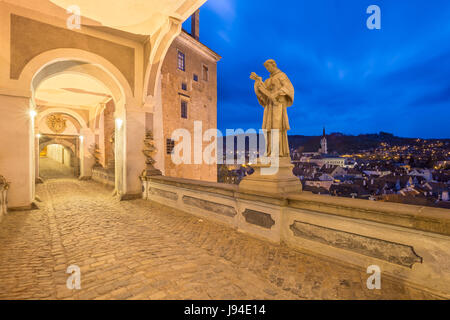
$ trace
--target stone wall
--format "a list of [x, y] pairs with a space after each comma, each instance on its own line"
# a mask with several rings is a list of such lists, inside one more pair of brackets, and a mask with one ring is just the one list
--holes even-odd
[[9, 190], [9, 208], [31, 208], [31, 204], [34, 199], [34, 170], [31, 170], [35, 161], [34, 152], [34, 140], [31, 136], [30, 133], [34, 125], [33, 120], [28, 117], [29, 109], [29, 99], [0, 95], [0, 145], [3, 150], [8, 150], [0, 154], [0, 172], [6, 176], [11, 183], [11, 187]]
[[411, 285], [450, 299], [450, 216], [447, 209], [425, 208], [394, 203], [379, 203], [370, 201], [313, 195], [309, 193], [293, 194], [284, 198], [239, 192], [238, 186], [196, 181], [166, 177], [143, 178], [143, 198], [204, 218], [225, 224], [250, 235], [278, 243], [282, 243], [299, 250], [350, 264], [365, 270], [372, 265], [380, 266], [383, 275], [394, 277]]
[[[166, 149], [166, 139], [170, 139], [174, 130], [182, 128], [188, 130], [191, 134], [193, 151], [194, 121], [202, 121], [203, 131], [217, 128], [217, 55], [189, 35], [183, 32], [171, 45], [162, 66], [162, 80], [161, 87], [163, 111], [163, 127], [164, 135], [163, 144]], [[183, 178], [217, 182], [217, 166], [204, 164], [188, 164], [176, 165], [172, 162], [171, 155], [164, 150], [165, 175]], [[185, 54], [185, 71], [178, 70], [178, 50]], [[187, 101], [187, 119], [181, 117], [181, 101]], [[202, 74], [203, 65], [208, 67], [209, 78], [204, 80]], [[182, 89], [182, 84], [186, 85], [186, 90]], [[198, 80], [194, 80], [194, 74]]]

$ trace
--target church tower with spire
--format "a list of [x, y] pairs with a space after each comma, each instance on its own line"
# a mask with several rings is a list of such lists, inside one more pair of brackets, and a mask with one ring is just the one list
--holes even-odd
[[323, 131], [323, 136], [321, 140], [321, 148], [319, 149], [319, 153], [323, 154], [327, 154], [328, 152], [327, 146], [327, 142], [325, 128], [324, 126]]

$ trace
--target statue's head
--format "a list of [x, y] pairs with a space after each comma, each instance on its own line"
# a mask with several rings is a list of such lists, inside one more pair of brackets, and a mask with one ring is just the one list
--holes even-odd
[[276, 60], [270, 59], [268, 60], [264, 63], [265, 68], [267, 69], [269, 73], [272, 73], [276, 71], [277, 69], [277, 65], [275, 61]]

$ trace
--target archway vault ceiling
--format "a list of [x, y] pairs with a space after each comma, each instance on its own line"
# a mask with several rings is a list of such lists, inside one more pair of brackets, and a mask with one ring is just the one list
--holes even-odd
[[50, 0], [51, 2], [64, 9], [74, 5], [78, 6], [81, 11], [81, 16], [97, 21], [105, 26], [137, 34], [150, 35], [154, 33], [166, 22], [168, 17], [173, 17], [182, 21], [186, 20], [193, 12], [206, 2], [206, 0], [115, 0], [112, 5], [111, 0]]
[[108, 102], [112, 97], [110, 91], [101, 83], [86, 76], [75, 74], [59, 74], [45, 80], [40, 84], [35, 93], [35, 100], [37, 105], [57, 106], [64, 105], [89, 107], [96, 108], [99, 104]]

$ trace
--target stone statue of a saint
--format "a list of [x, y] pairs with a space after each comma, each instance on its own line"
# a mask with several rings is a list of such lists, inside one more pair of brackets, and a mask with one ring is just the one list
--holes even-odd
[[294, 166], [291, 162], [287, 132], [290, 128], [287, 112], [287, 107], [292, 106], [294, 99], [294, 88], [288, 77], [278, 69], [275, 60], [267, 60], [264, 65], [270, 74], [270, 78], [263, 82], [262, 78], [254, 73], [249, 77], [255, 81], [254, 89], [259, 102], [264, 108], [264, 117], [262, 129], [265, 130], [266, 140], [266, 159], [260, 159], [257, 164], [252, 165], [254, 173], [243, 178], [239, 185], [240, 192], [259, 194], [283, 195], [291, 193], [297, 193], [302, 191], [302, 185], [299, 178], [293, 174], [293, 170]]
[[259, 102], [264, 108], [264, 115], [262, 129], [267, 130], [266, 147], [266, 156], [278, 156], [272, 153], [272, 130], [279, 130], [279, 157], [289, 157], [290, 155], [287, 131], [290, 130], [289, 122], [286, 108], [292, 106], [294, 99], [294, 88], [287, 75], [278, 69], [275, 61], [270, 59], [263, 64], [270, 74], [270, 78], [263, 82], [261, 77], [254, 73], [249, 77], [255, 81], [254, 88]]

